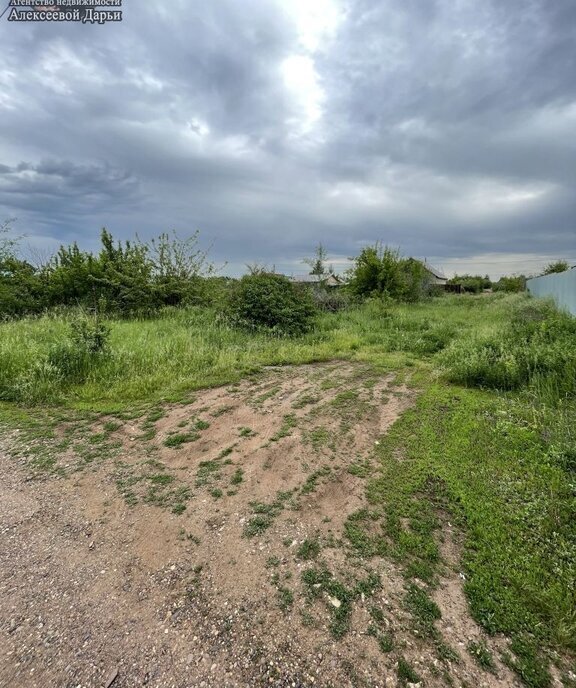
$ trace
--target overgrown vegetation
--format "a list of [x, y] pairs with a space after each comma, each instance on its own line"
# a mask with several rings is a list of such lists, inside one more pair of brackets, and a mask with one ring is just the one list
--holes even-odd
[[95, 312], [125, 316], [149, 316], [163, 307], [199, 303], [209, 303], [219, 296], [222, 279], [214, 278], [215, 268], [199, 245], [198, 232], [183, 240], [175, 234], [164, 233], [149, 242], [140, 241], [116, 241], [105, 228], [101, 233], [101, 248], [97, 255], [81, 250], [76, 243], [60, 247], [56, 254], [42, 265], [35, 266], [17, 256], [18, 239], [7, 239], [10, 225], [5, 223], [0, 229], [0, 316], [7, 317], [40, 312], [49, 308], [65, 306], [80, 306]]
[[[467, 534], [460, 567], [473, 618], [490, 634], [503, 633], [511, 639], [506, 661], [528, 685], [543, 688], [551, 682], [548, 666], [551, 653], [576, 653], [576, 507], [574, 480], [576, 465], [576, 321], [548, 304], [520, 294], [462, 295], [421, 300], [418, 266], [381, 247], [366, 249], [356, 263], [350, 289], [358, 297], [372, 295], [336, 312], [316, 312], [309, 293], [299, 291], [285, 277], [257, 272], [218, 293], [218, 307], [198, 289], [182, 290], [178, 277], [158, 265], [178, 263], [167, 247], [155, 268], [150, 268], [150, 247], [115, 244], [109, 237], [99, 258], [90, 258], [71, 248], [60, 255], [46, 284], [57, 277], [72, 302], [88, 306], [0, 324], [0, 401], [129, 412], [137, 403], [149, 404], [141, 431], [154, 435], [164, 400], [181, 401], [195, 388], [233, 382], [266, 366], [345, 358], [370, 363], [379, 371], [410, 372], [412, 383], [423, 390], [414, 409], [407, 412], [377, 444], [370, 461], [351, 456], [349, 474], [368, 480], [369, 507], [352, 514], [345, 525], [349, 554], [354, 558], [388, 557], [400, 566], [406, 578], [405, 606], [413, 618], [415, 631], [435, 644], [438, 656], [452, 662], [453, 656], [434, 628], [440, 612], [430, 596], [444, 570], [438, 536], [448, 518]], [[315, 600], [328, 608], [332, 635], [340, 638], [348, 629], [353, 601], [378, 587], [376, 578], [363, 585], [342, 580], [322, 566], [325, 541], [309, 537], [294, 552], [303, 565], [302, 583], [312, 605]], [[191, 496], [157, 468], [135, 475], [120, 465], [117, 481], [126, 501], [166, 505], [181, 514]], [[294, 500], [308, 499], [332, 475], [330, 466], [316, 464], [298, 490], [279, 494], [269, 503], [254, 502], [243, 532], [248, 539], [265, 534]], [[216, 459], [198, 462], [195, 489], [204, 487], [215, 500], [227, 498], [218, 485], [230, 446]], [[175, 449], [198, 438], [210, 425], [197, 417], [161, 441]], [[350, 390], [337, 390], [329, 403], [337, 414], [357, 410], [358, 400]], [[326, 428], [302, 428], [312, 456], [330, 440]], [[301, 416], [293, 413], [278, 420], [277, 442], [301, 427]], [[478, 642], [467, 647], [478, 664], [490, 672], [495, 667], [487, 647]], [[396, 646], [373, 612], [372, 633], [384, 653]], [[398, 658], [398, 680], [408, 683], [419, 679], [402, 656]], [[277, 582], [278, 602], [285, 612], [294, 604], [294, 593]], [[144, 310], [138, 294], [148, 279], [159, 285]], [[66, 281], [77, 269], [77, 279], [97, 289], [73, 296], [75, 280]], [[238, 466], [221, 485], [239, 486], [245, 478]], [[238, 443], [253, 437], [251, 428], [238, 427]], [[5, 404], [1, 415], [14, 425], [14, 406]], [[126, 314], [157, 313], [146, 320], [127, 320]], [[277, 392], [268, 390], [253, 401], [257, 407]], [[12, 277], [4, 271], [1, 294]], [[111, 420], [102, 433], [115, 432]]]
[[507, 390], [527, 388], [545, 391], [547, 398], [557, 399], [575, 394], [576, 364], [576, 319], [555, 309], [552, 304], [542, 301], [510, 301], [508, 320], [499, 331], [457, 340], [443, 353], [442, 360], [450, 380], [467, 385]]
[[229, 315], [233, 322], [246, 328], [267, 330], [272, 333], [283, 335], [300, 335], [311, 328], [315, 311], [310, 294], [306, 289], [299, 288], [282, 275], [263, 272], [257, 272], [253, 274], [245, 275], [232, 290], [227, 307]]
[[421, 262], [410, 258], [401, 258], [399, 251], [379, 243], [364, 248], [358, 257], [354, 259], [354, 264], [350, 271], [349, 290], [358, 297], [376, 296], [412, 302], [418, 301], [430, 290], [429, 279], [424, 266]]

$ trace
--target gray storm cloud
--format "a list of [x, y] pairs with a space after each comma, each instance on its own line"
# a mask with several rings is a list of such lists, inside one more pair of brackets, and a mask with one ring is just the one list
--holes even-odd
[[254, 260], [290, 270], [321, 241], [336, 259], [356, 254], [363, 244], [380, 239], [411, 255], [430, 257], [454, 270], [478, 257], [483, 271], [498, 274], [533, 268], [550, 255], [576, 260], [576, 7], [572, 0], [489, 2], [466, 0], [318, 1], [315, 5], [301, 1], [239, 3], [234, 1], [124, 4], [122, 24], [95, 25], [0, 22], [4, 66], [0, 74], [0, 218], [17, 216], [17, 229], [44, 246], [48, 240], [77, 241], [92, 248], [103, 224], [119, 237], [149, 236], [173, 227], [183, 234], [199, 228], [217, 260], [229, 260], [233, 272]]

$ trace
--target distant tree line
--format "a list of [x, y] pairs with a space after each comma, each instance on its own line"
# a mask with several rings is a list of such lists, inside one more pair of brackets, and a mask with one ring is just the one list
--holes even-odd
[[460, 285], [464, 292], [469, 293], [477, 294], [487, 290], [507, 292], [520, 292], [526, 290], [526, 276], [522, 275], [508, 276], [503, 276], [497, 281], [492, 281], [488, 275], [483, 276], [466, 274], [460, 275], [456, 274], [452, 279], [448, 280], [448, 284], [455, 285]]
[[[316, 310], [335, 311], [366, 298], [383, 298], [406, 302], [415, 302], [440, 292], [423, 263], [379, 242], [363, 249], [357, 257], [352, 258], [342, 288], [328, 289], [323, 280], [334, 273], [333, 267], [327, 264], [327, 250], [320, 243], [312, 258], [304, 259], [312, 275], [319, 278], [303, 288], [264, 266], [248, 266], [250, 272], [240, 280], [219, 276], [206, 251], [200, 249], [198, 232], [183, 240], [174, 233], [164, 233], [148, 242], [116, 240], [106, 228], [101, 231], [99, 250], [93, 253], [80, 249], [76, 243], [60, 247], [54, 256], [38, 266], [18, 255], [18, 239], [12, 238], [8, 221], [0, 225], [0, 317], [8, 318], [37, 313], [56, 307], [79, 306], [93, 313], [126, 317], [146, 317], [167, 306], [201, 305], [216, 306], [234, 322], [252, 327], [276, 328], [278, 332], [294, 333], [306, 330]], [[475, 293], [488, 289], [509, 292], [523, 291], [527, 280], [523, 275], [504, 277], [493, 283], [487, 275], [456, 275], [448, 282], [461, 285], [465, 291]], [[546, 268], [545, 274], [567, 270], [568, 263], [557, 261]]]
[[[175, 234], [164, 233], [149, 242], [137, 241], [118, 241], [104, 228], [101, 233], [101, 249], [95, 254], [81, 250], [76, 243], [60, 247], [56, 254], [42, 266], [34, 266], [28, 261], [17, 256], [18, 241], [8, 238], [8, 223], [0, 226], [0, 312], [5, 317], [35, 313], [57, 306], [80, 306], [103, 313], [111, 313], [127, 316], [149, 314], [164, 306], [173, 306], [203, 302], [226, 278], [216, 278], [213, 264], [208, 260], [206, 252], [198, 248], [198, 232], [186, 239], [181, 239]], [[208, 280], [214, 282], [209, 290]]]

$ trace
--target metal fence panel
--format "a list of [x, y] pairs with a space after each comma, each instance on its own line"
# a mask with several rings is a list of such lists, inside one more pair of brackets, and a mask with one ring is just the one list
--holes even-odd
[[548, 298], [552, 298], [556, 303], [559, 308], [566, 310], [576, 316], [576, 267], [562, 273], [557, 273], [534, 278], [527, 280], [527, 288], [530, 294], [537, 297]]

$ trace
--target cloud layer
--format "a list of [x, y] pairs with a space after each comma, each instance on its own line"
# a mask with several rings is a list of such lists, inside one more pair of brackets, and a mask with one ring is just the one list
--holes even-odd
[[536, 269], [551, 256], [576, 260], [576, 6], [572, 0], [515, 0], [479, 3], [474, 0], [316, 0], [257, 0], [249, 4], [226, 0], [210, 3], [142, 0], [137, 4], [125, 2], [123, 23], [99, 25], [0, 22], [3, 57], [0, 86], [0, 217], [17, 216], [17, 229], [28, 234], [33, 244], [75, 240], [92, 249], [104, 224], [117, 236], [150, 236], [173, 227], [183, 234], [199, 228], [217, 260], [228, 259], [233, 273], [256, 261], [299, 272], [299, 261], [322, 241], [337, 264], [378, 238], [414, 256], [431, 258], [450, 271], [477, 266], [493, 275]]

